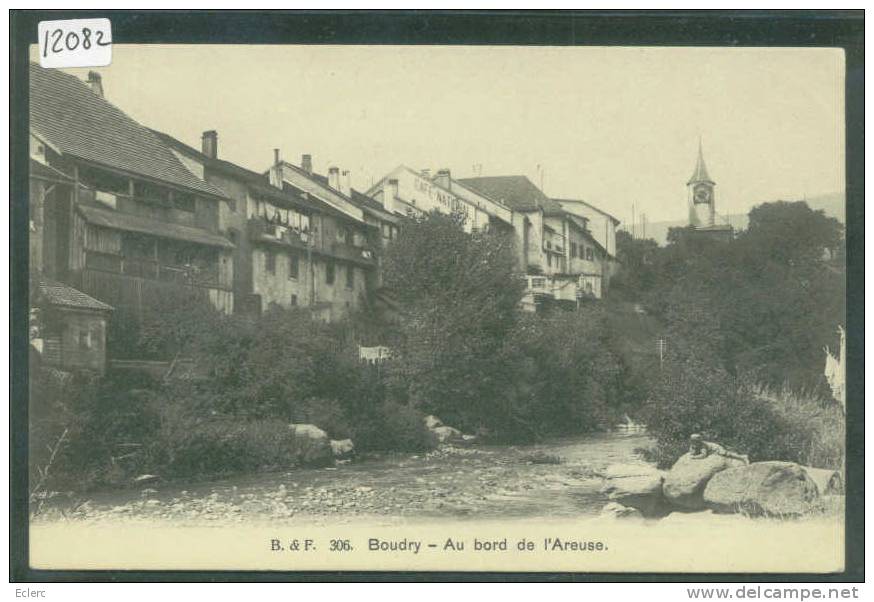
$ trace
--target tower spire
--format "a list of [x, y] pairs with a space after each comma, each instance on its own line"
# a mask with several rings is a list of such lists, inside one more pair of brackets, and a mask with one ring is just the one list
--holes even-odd
[[714, 183], [710, 177], [707, 170], [703, 155], [703, 148], [701, 136], [699, 136], [698, 154], [695, 169], [691, 178], [687, 183], [687, 185], [700, 182]]

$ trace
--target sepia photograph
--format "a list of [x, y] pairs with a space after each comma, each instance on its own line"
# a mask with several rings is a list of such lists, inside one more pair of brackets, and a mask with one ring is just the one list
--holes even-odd
[[[863, 402], [848, 385], [848, 299], [846, 52], [838, 47], [699, 45], [350, 44], [342, 43], [139, 43], [60, 19], [33, 32], [22, 82], [26, 96], [27, 191], [14, 202], [27, 214], [26, 257], [12, 257], [26, 272], [27, 345], [12, 360], [26, 373], [26, 492], [29, 567], [40, 570], [383, 571], [662, 573], [842, 573], [846, 570], [848, 462], [848, 409]], [[98, 49], [110, 56], [104, 64], [74, 62], [73, 54]]]

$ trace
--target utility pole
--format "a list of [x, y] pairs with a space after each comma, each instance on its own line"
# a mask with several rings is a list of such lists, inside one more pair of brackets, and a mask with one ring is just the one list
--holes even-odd
[[666, 349], [666, 343], [665, 339], [661, 338], [657, 340], [657, 347], [659, 355], [660, 366], [660, 370], [663, 369], [664, 356]]
[[631, 230], [632, 239], [636, 239], [636, 230], [635, 211], [635, 207], [634, 202], [632, 202], [631, 209], [631, 214], [632, 220], [631, 218], [632, 232]]

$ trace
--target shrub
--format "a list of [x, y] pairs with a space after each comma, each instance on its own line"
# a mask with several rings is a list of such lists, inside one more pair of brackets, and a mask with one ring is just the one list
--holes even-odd
[[296, 438], [286, 422], [278, 420], [257, 420], [243, 421], [232, 419], [207, 419], [191, 418], [187, 420], [163, 425], [148, 451], [147, 463], [164, 477], [200, 477], [239, 472], [287, 468], [297, 464], [317, 462], [317, 454], [313, 453], [311, 440], [303, 437]]
[[669, 466], [688, 449], [689, 435], [697, 432], [707, 439], [749, 455], [751, 461], [783, 460], [824, 467], [839, 468], [843, 455], [843, 437], [842, 418], [834, 405], [811, 398], [782, 392], [776, 394], [765, 391], [746, 378], [735, 377], [702, 361], [689, 358], [683, 361], [671, 361], [645, 408], [645, 418], [649, 431], [656, 439], [656, 448], [651, 456], [663, 467]]
[[391, 402], [386, 402], [376, 407], [370, 412], [361, 416], [362, 420], [356, 424], [353, 430], [353, 438], [358, 448], [364, 451], [402, 451], [415, 452], [428, 450], [434, 448], [438, 441], [424, 423], [424, 415], [414, 408]]
[[831, 399], [826, 399], [808, 392], [796, 392], [785, 387], [776, 391], [761, 387], [756, 392], [757, 396], [766, 401], [785, 427], [779, 445], [785, 457], [803, 465], [838, 470], [842, 468], [845, 454], [846, 417], [839, 403]]

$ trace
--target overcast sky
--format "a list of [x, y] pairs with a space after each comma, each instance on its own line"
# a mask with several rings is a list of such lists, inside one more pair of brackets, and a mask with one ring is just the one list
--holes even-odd
[[[479, 164], [482, 175], [525, 174], [552, 196], [584, 198], [628, 222], [632, 203], [652, 221], [686, 218], [686, 182], [692, 173], [700, 135], [710, 175], [717, 183], [717, 211], [722, 214], [743, 212], [758, 202], [844, 191], [844, 64], [842, 51], [825, 49], [700, 49], [660, 48], [249, 46], [113, 46], [113, 65], [101, 69], [107, 98], [141, 123], [168, 133], [199, 148], [202, 130], [218, 130], [220, 157], [259, 171], [268, 168], [275, 146], [287, 160], [299, 163], [301, 153], [312, 153], [316, 170], [325, 173], [332, 164], [352, 171], [353, 185], [362, 190], [400, 163], [417, 169], [450, 167], [454, 177], [470, 177]], [[87, 70], [70, 70], [84, 78]]]

